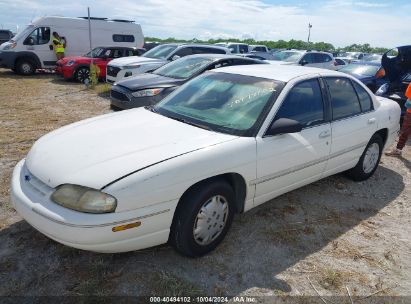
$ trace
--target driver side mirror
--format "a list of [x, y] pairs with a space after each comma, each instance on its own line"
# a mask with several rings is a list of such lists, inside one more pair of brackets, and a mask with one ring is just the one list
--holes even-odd
[[304, 60], [301, 60], [300, 64], [303, 66], [309, 63], [307, 62], [309, 61]]
[[282, 118], [275, 120], [267, 131], [265, 135], [273, 136], [276, 135], [283, 134], [296, 133], [301, 132], [302, 128], [302, 126], [298, 121], [290, 119], [285, 118]]
[[173, 61], [178, 59], [181, 58], [179, 55], [175, 55], [170, 59]]
[[27, 37], [24, 42], [25, 45], [34, 45], [34, 39], [31, 37]]
[[102, 55], [101, 59], [106, 60], [109, 58], [107, 55]]

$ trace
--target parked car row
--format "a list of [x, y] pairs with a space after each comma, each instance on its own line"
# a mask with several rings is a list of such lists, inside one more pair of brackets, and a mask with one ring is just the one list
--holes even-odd
[[127, 78], [113, 84], [111, 92], [111, 107], [115, 109], [125, 109], [151, 105], [155, 105], [174, 90], [191, 79], [207, 71], [228, 66], [258, 64], [264, 64], [265, 62], [258, 60], [247, 58], [242, 58], [236, 55], [216, 54], [205, 54], [201, 55], [192, 55], [176, 60], [161, 67], [150, 73], [142, 74], [136, 77]]

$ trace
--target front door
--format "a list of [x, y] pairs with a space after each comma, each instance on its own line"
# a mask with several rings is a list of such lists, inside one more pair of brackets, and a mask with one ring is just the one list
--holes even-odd
[[26, 50], [35, 53], [39, 59], [43, 67], [50, 67], [55, 66], [57, 59], [53, 49], [49, 49], [51, 44], [52, 46], [51, 39], [50, 27], [38, 27], [32, 31], [30, 35], [24, 40], [23, 44]]
[[280, 118], [289, 118], [302, 123], [303, 129], [300, 133], [285, 134], [268, 137], [257, 138], [257, 179], [252, 182], [256, 185], [255, 206], [290, 190], [297, 188], [320, 178], [325, 168], [330, 151], [331, 127], [325, 110], [325, 106], [319, 80], [316, 78], [300, 82], [293, 87], [285, 98], [276, 115], [273, 122]]

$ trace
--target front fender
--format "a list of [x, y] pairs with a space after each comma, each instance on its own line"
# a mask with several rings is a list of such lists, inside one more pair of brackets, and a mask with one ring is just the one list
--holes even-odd
[[127, 176], [104, 188], [104, 191], [116, 197], [118, 201], [118, 206], [116, 212], [122, 212], [137, 209], [173, 200], [178, 200], [188, 188], [202, 180], [215, 176], [227, 173], [236, 173], [241, 175], [247, 183], [247, 191], [246, 201], [253, 198], [254, 194], [254, 188], [248, 186], [249, 181], [256, 178], [256, 145], [255, 138], [249, 137], [244, 137], [236, 140], [194, 151], [151, 166]]

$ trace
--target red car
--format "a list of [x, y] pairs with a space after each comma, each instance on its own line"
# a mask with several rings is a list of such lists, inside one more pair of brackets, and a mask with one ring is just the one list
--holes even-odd
[[83, 82], [90, 77], [90, 66], [92, 59], [97, 66], [98, 76], [100, 79], [104, 79], [106, 75], [106, 69], [107, 63], [114, 59], [129, 56], [139, 56], [144, 53], [143, 49], [124, 47], [98, 47], [83, 56], [71, 57], [66, 57], [57, 61], [56, 66], [57, 73], [62, 75], [66, 79], [74, 79]]

